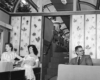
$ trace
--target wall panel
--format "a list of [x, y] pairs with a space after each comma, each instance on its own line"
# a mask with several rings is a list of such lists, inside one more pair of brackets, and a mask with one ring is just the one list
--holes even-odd
[[40, 52], [41, 44], [41, 26], [42, 22], [41, 21], [42, 17], [40, 16], [32, 16], [31, 27], [31, 31], [30, 44], [32, 44], [36, 45], [36, 46], [38, 50], [38, 56], [40, 56]]
[[75, 47], [75, 46], [80, 45], [82, 45], [83, 49], [84, 48], [86, 56], [87, 55], [91, 55], [91, 57], [95, 59], [96, 58], [100, 58], [100, 53], [99, 55], [100, 51], [100, 42], [99, 44], [100, 36], [100, 30], [99, 32], [100, 28], [100, 18], [99, 20], [100, 16], [100, 15], [92, 14], [85, 14], [87, 15], [83, 15], [85, 17], [82, 17], [82, 15], [74, 15], [72, 17], [72, 22], [71, 37], [71, 48], [70, 46], [71, 54], [72, 54], [71, 58], [76, 56], [73, 55], [73, 54], [75, 50], [74, 51]]
[[82, 45], [84, 49], [84, 15], [73, 15], [72, 18], [72, 38], [71, 43], [72, 41], [71, 45], [72, 44], [71, 48], [72, 52], [72, 57], [75, 57], [76, 56], [75, 51], [75, 47], [78, 45]]
[[38, 50], [38, 56], [40, 56], [41, 41], [41, 31], [42, 21], [41, 23], [42, 19], [42, 16], [12, 16], [11, 19], [11, 25], [13, 26], [13, 30], [11, 32], [11, 37], [10, 41], [13, 45], [15, 49], [16, 48], [17, 49], [17, 53], [18, 53], [22, 56], [24, 56], [28, 54], [28, 50], [27, 47], [29, 44], [33, 44], [36, 45], [36, 46]]
[[21, 38], [20, 42], [21, 40], [20, 45], [20, 55], [23, 56], [27, 55], [28, 53], [27, 45], [28, 46], [29, 45], [30, 31], [30, 16], [22, 16], [22, 20], [21, 31]]
[[96, 50], [96, 15], [95, 14], [91, 14], [89, 15], [85, 15], [85, 54], [87, 54], [91, 55], [92, 58], [96, 58], [96, 54], [95, 56]]
[[21, 21], [21, 17], [19, 16], [15, 17], [11, 17], [11, 24], [13, 27], [12, 31], [11, 32], [10, 42], [14, 45], [12, 46], [17, 49], [17, 53], [19, 54], [19, 50], [20, 38], [20, 31]]
[[100, 14], [97, 14], [97, 59], [100, 59]]

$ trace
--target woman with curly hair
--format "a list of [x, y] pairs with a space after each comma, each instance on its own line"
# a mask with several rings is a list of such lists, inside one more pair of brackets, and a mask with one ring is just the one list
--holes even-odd
[[34, 67], [38, 67], [37, 61], [38, 63], [39, 60], [37, 56], [38, 52], [38, 51], [35, 45], [29, 45], [28, 48], [29, 54], [24, 57], [24, 62], [23, 60], [22, 65], [25, 69], [25, 75], [27, 79], [28, 80], [36, 80], [33, 69]]

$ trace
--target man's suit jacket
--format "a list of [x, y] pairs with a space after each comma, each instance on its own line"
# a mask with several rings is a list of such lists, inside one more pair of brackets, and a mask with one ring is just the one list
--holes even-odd
[[[84, 55], [81, 57], [80, 64], [81, 65], [93, 65], [92, 59], [91, 59], [90, 55]], [[71, 59], [70, 64], [74, 65], [78, 65], [78, 61], [76, 56], [75, 58]]]

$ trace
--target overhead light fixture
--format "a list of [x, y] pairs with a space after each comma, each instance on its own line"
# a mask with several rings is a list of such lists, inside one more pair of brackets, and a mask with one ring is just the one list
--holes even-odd
[[61, 1], [64, 5], [67, 4], [67, 0], [61, 0]]
[[23, 4], [27, 4], [26, 0], [21, 0]]

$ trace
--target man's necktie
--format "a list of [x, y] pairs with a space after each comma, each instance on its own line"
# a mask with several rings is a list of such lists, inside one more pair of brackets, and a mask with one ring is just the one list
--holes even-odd
[[79, 56], [78, 61], [78, 65], [80, 65], [80, 62], [81, 60]]

